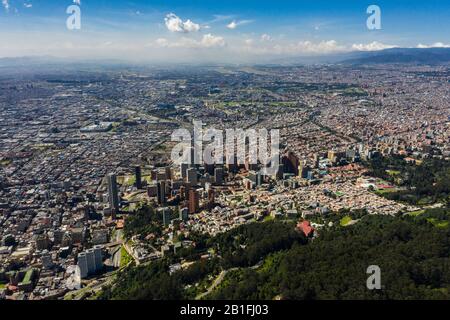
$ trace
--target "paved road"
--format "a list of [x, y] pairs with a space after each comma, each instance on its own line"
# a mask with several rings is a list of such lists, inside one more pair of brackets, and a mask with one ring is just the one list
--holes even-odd
[[[239, 269], [239, 267], [236, 267], [225, 270], [221, 271], [221, 272], [211, 285], [207, 290], [206, 292], [200, 294], [195, 297], [195, 300], [199, 300], [208, 295], [222, 282], [224, 278], [227, 273]], [[249, 268], [253, 269], [256, 269], [260, 267], [263, 263], [263, 259], [253, 266]]]
[[232, 268], [230, 269], [221, 271], [221, 272], [218, 277], [214, 280], [212, 284], [207, 290], [207, 291], [200, 294], [195, 297], [195, 300], [200, 300], [204, 297], [210, 294], [223, 280], [226, 274], [231, 271], [239, 269], [237, 268]]

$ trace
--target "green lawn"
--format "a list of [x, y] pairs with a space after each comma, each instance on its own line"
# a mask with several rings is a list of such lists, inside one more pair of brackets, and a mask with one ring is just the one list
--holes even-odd
[[426, 211], [424, 210], [416, 210], [418, 211], [413, 211], [408, 213], [407, 215], [414, 216], [414, 217], [424, 213]]
[[438, 220], [435, 218], [428, 218], [427, 221], [433, 224], [435, 227], [440, 228], [447, 228], [449, 225], [449, 221], [442, 220]]
[[344, 216], [340, 221], [340, 225], [343, 226], [345, 226], [349, 224], [352, 220], [353, 219], [349, 216]]
[[401, 172], [397, 170], [386, 170], [386, 174], [387, 173], [392, 176], [399, 175]]
[[120, 268], [124, 267], [124, 266], [128, 265], [129, 262], [133, 260], [133, 259], [128, 253], [124, 247], [122, 245], [121, 249], [121, 253]]

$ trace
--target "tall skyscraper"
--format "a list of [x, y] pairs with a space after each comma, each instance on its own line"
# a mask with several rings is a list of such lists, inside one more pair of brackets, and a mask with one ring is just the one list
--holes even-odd
[[223, 183], [223, 178], [224, 174], [223, 172], [223, 168], [219, 167], [220, 168], [215, 168], [214, 173], [214, 182], [218, 185], [222, 185]]
[[166, 226], [170, 224], [171, 220], [171, 212], [170, 208], [166, 207], [161, 207], [163, 208], [158, 208], [157, 212], [162, 216], [164, 226]]
[[298, 168], [299, 174], [299, 176], [302, 178], [306, 178], [307, 176], [308, 170], [309, 172], [310, 168], [306, 163], [306, 161], [301, 161]]
[[102, 251], [102, 247], [98, 245], [97, 245], [93, 247], [95, 263], [95, 269], [98, 270], [102, 269], [103, 268]]
[[292, 151], [288, 151], [285, 155], [282, 156], [282, 163], [284, 166], [284, 172], [287, 173], [292, 173], [296, 176], [300, 175], [299, 174], [298, 169], [299, 162], [300, 162], [298, 158]]
[[186, 196], [185, 197], [186, 193], [186, 188], [183, 186], [181, 186], [179, 190], [180, 199], [181, 201], [185, 200]]
[[117, 179], [115, 174], [109, 174], [108, 177], [108, 183], [109, 205], [110, 203], [112, 217], [115, 218], [115, 214], [119, 213], [119, 199], [118, 192]]
[[165, 175], [167, 180], [171, 180], [172, 178], [172, 172], [170, 167], [165, 167]]
[[88, 274], [92, 274], [95, 273], [96, 269], [95, 261], [94, 250], [92, 249], [88, 249], [85, 251], [86, 257], [88, 270]]
[[[319, 154], [317, 153], [315, 153], [314, 156], [314, 168], [319, 168], [320, 160]], [[299, 176], [301, 173], [302, 172], [299, 172]]]
[[284, 164], [280, 163], [278, 167], [278, 172], [277, 170], [276, 178], [280, 180], [283, 179], [283, 175], [285, 171], [284, 170]]
[[141, 189], [142, 187], [142, 177], [141, 168], [140, 166], [136, 166], [135, 169], [135, 181], [136, 179], [135, 185], [137, 189]]
[[189, 166], [188, 163], [181, 163], [180, 166], [180, 171], [181, 177], [184, 181], [187, 177], [187, 170]]
[[187, 221], [188, 219], [189, 209], [185, 207], [183, 208], [181, 208], [179, 212], [179, 219], [183, 221]]
[[199, 195], [198, 191], [194, 189], [190, 189], [189, 192], [189, 214], [193, 214], [199, 211]]
[[94, 248], [87, 250], [78, 254], [78, 260], [77, 264], [80, 269], [80, 275], [82, 279], [97, 272], [103, 268], [102, 256], [101, 247], [99, 246], [94, 246]]
[[215, 201], [215, 193], [213, 189], [212, 188], [208, 190], [208, 203], [207, 205], [209, 209], [212, 209], [213, 205], [214, 207]]
[[165, 204], [166, 200], [166, 182], [164, 181], [158, 181], [157, 188], [157, 196], [158, 204]]
[[82, 252], [78, 254], [78, 260], [77, 264], [80, 270], [80, 274], [81, 278], [86, 278], [88, 275], [88, 266], [86, 254], [85, 252]]
[[197, 185], [198, 181], [197, 176], [197, 170], [194, 168], [189, 168], [187, 171], [187, 182], [191, 184], [192, 185]]

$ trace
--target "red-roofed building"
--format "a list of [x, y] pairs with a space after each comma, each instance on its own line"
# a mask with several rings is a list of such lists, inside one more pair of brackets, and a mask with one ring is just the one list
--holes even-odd
[[297, 226], [298, 230], [302, 231], [305, 235], [307, 237], [312, 237], [315, 229], [311, 226], [310, 222], [306, 220], [303, 221], [298, 223]]

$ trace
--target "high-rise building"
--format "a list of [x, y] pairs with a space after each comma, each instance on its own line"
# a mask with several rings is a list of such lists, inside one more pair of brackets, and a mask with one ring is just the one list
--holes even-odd
[[189, 168], [187, 171], [187, 182], [191, 184], [192, 185], [197, 185], [198, 182], [197, 177], [197, 170], [194, 168]]
[[78, 260], [77, 264], [80, 270], [80, 274], [81, 278], [86, 278], [88, 275], [88, 266], [86, 254], [85, 252], [82, 252], [78, 254]]
[[231, 156], [227, 156], [226, 166], [229, 173], [236, 173], [238, 170], [237, 159], [235, 155]]
[[213, 189], [212, 188], [208, 190], [208, 208], [210, 209], [214, 206], [215, 202], [215, 193]]
[[172, 178], [172, 172], [170, 167], [165, 167], [165, 176], [167, 180], [171, 180]]
[[331, 162], [335, 162], [336, 160], [336, 151], [332, 150], [329, 150], [327, 154], [328, 161], [329, 159]]
[[310, 168], [306, 163], [306, 161], [301, 161], [298, 168], [299, 176], [302, 178], [306, 178], [307, 176], [307, 174], [310, 169]]
[[102, 269], [103, 268], [102, 251], [102, 247], [98, 245], [97, 245], [93, 247], [95, 263], [95, 269], [98, 270]]
[[171, 220], [171, 213], [170, 208], [166, 207], [161, 207], [163, 208], [158, 208], [157, 212], [162, 216], [164, 226], [166, 226], [170, 224]]
[[119, 199], [118, 192], [117, 179], [115, 174], [109, 174], [108, 177], [108, 188], [109, 202], [111, 209], [111, 213], [113, 217], [113, 219], [118, 212], [119, 214]]
[[[314, 168], [319, 168], [320, 160], [319, 154], [315, 153], [314, 156]], [[301, 172], [299, 172], [299, 175], [301, 175]]]
[[141, 168], [140, 166], [136, 166], [135, 169], [135, 181], [136, 179], [135, 185], [137, 189], [141, 189], [142, 187], [142, 177]]
[[158, 181], [157, 188], [157, 196], [158, 204], [165, 204], [166, 200], [166, 182], [164, 181]]
[[276, 178], [280, 180], [283, 179], [284, 170], [284, 166], [281, 162], [278, 167], [278, 169], [277, 173]]
[[223, 168], [219, 167], [220, 168], [215, 168], [214, 173], [214, 182], [218, 185], [222, 185], [223, 183], [224, 178], [223, 177], [224, 175]]
[[287, 173], [292, 173], [297, 176], [298, 175], [299, 175], [298, 169], [299, 161], [298, 157], [291, 151], [288, 151], [282, 158], [282, 163], [284, 166], [284, 172]]
[[156, 170], [151, 170], [150, 177], [151, 175], [151, 180], [157, 180], [158, 171]]
[[147, 187], [147, 194], [149, 197], [153, 197], [157, 196], [157, 192], [158, 186], [157, 184], [154, 184]]
[[190, 189], [189, 192], [189, 214], [193, 214], [199, 211], [199, 195], [198, 191], [194, 189]]
[[182, 208], [181, 208], [179, 212], [179, 219], [183, 221], [187, 221], [188, 219], [189, 213], [189, 209], [186, 207]]
[[85, 278], [90, 275], [94, 274], [103, 268], [102, 255], [101, 246], [94, 246], [94, 248], [87, 250], [78, 254], [78, 260], [77, 264], [80, 270], [80, 274], [81, 278]]
[[205, 173], [207, 173], [212, 176], [213, 174], [214, 176], [215, 164], [211, 164], [205, 163], [204, 167]]
[[189, 163], [181, 163], [180, 166], [180, 174], [182, 179], [185, 180], [187, 177], [187, 170], [189, 165], [187, 164]]
[[87, 263], [88, 270], [88, 274], [92, 274], [95, 273], [96, 269], [95, 261], [94, 250], [92, 249], [87, 249], [85, 252]]
[[180, 197], [180, 201], [181, 199], [182, 201], [186, 199], [186, 188], [183, 186], [181, 186], [179, 190]]

